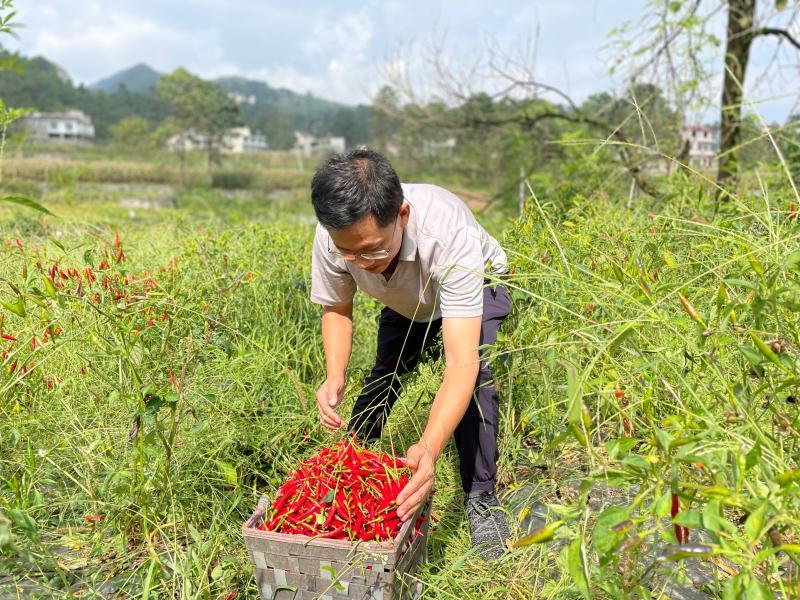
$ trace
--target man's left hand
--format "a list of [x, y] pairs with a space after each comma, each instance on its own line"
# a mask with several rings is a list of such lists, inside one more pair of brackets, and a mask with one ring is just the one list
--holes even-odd
[[402, 522], [412, 518], [416, 511], [422, 504], [433, 487], [434, 479], [434, 469], [436, 458], [424, 442], [419, 443], [409, 448], [406, 459], [407, 466], [411, 469], [413, 474], [411, 479], [397, 497], [398, 507], [397, 513]]

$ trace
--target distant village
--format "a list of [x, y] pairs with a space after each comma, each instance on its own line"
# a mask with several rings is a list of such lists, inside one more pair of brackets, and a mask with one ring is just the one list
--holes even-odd
[[[94, 142], [95, 130], [91, 118], [79, 110], [69, 110], [62, 112], [33, 112], [23, 119], [22, 127], [34, 141], [71, 144], [84, 144]], [[719, 147], [719, 128], [705, 125], [686, 125], [681, 130], [681, 158], [687, 160], [688, 165], [695, 168], [712, 170], [717, 168], [717, 154]], [[226, 154], [256, 153], [269, 150], [267, 136], [243, 126], [230, 129], [221, 141], [213, 142], [219, 151]], [[307, 132], [295, 131], [294, 152], [303, 157], [323, 156], [344, 151], [347, 147], [347, 140], [340, 136], [318, 137]], [[166, 143], [168, 150], [186, 152], [205, 149], [209, 143], [203, 135], [191, 130], [171, 136]], [[440, 142], [430, 142], [421, 150], [427, 155], [450, 151], [456, 146], [456, 138], [450, 138]], [[397, 154], [398, 149], [390, 147], [388, 152]]]
[[[94, 142], [95, 136], [95, 129], [91, 118], [79, 109], [60, 112], [34, 112], [24, 116], [19, 128], [26, 132], [32, 141], [43, 143], [85, 144]], [[211, 142], [220, 153], [231, 154], [256, 153], [268, 150], [269, 146], [266, 136], [247, 127], [243, 126], [229, 129], [222, 140]], [[346, 138], [339, 136], [318, 137], [306, 132], [296, 131], [294, 151], [304, 157], [322, 156], [345, 151], [347, 144]], [[203, 134], [190, 130], [171, 136], [166, 142], [167, 150], [187, 152], [206, 149], [209, 143]]]

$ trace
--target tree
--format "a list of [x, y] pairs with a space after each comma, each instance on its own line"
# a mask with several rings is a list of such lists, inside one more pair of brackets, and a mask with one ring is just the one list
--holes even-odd
[[[739, 162], [739, 148], [742, 137], [742, 123], [741, 110], [743, 99], [744, 84], [753, 40], [759, 36], [774, 35], [786, 40], [800, 51], [800, 41], [796, 40], [787, 30], [774, 27], [759, 26], [756, 17], [756, 0], [728, 0], [728, 16], [726, 34], [725, 67], [720, 118], [720, 156], [717, 183], [720, 188], [725, 188], [725, 184], [734, 179], [737, 174]], [[780, 9], [786, 4], [785, 0], [775, 0], [776, 7]]]
[[386, 85], [379, 90], [372, 102], [372, 110], [370, 114], [369, 123], [371, 136], [376, 146], [381, 150], [385, 152], [393, 134], [397, 131], [399, 124], [397, 116], [399, 112], [399, 99], [397, 91], [391, 86]]
[[113, 143], [120, 148], [139, 153], [149, 150], [153, 147], [153, 142], [152, 127], [149, 121], [137, 116], [131, 116], [121, 120], [111, 127], [111, 132]]
[[207, 159], [207, 165], [210, 170], [212, 163], [218, 162], [219, 154], [224, 144], [224, 138], [227, 130], [242, 124], [242, 117], [238, 106], [217, 84], [205, 81], [183, 69], [179, 68], [170, 74], [161, 78], [157, 85], [157, 96], [171, 106], [171, 118], [183, 135], [190, 137], [204, 147]]
[[[8, 127], [23, 116], [28, 110], [17, 108], [10, 108], [0, 97], [0, 186], [2, 182], [2, 165]], [[14, 20], [16, 13], [13, 6], [14, 0], [0, 0], [0, 34], [15, 36], [15, 29], [18, 25]], [[0, 202], [9, 203], [22, 206], [48, 214], [53, 214], [43, 206], [26, 197], [18, 195], [6, 195], [0, 194]], [[0, 60], [0, 71], [11, 70], [19, 74], [20, 69], [15, 56], [2, 56]], [[6, 550], [7, 541], [0, 541], [0, 550]]]
[[334, 115], [330, 130], [332, 135], [344, 137], [348, 145], [352, 146], [356, 143], [359, 136], [357, 119], [353, 110], [348, 108], [340, 108]]
[[[403, 69], [387, 70], [386, 76], [392, 87], [381, 90], [372, 112], [386, 123], [393, 116], [412, 115], [431, 137], [445, 131], [458, 138], [459, 148], [468, 148], [476, 160], [484, 160], [478, 168], [485, 170], [499, 162], [507, 174], [509, 165], [514, 173], [514, 185], [519, 186], [536, 168], [541, 169], [539, 150], [555, 154], [546, 144], [560, 143], [564, 124], [585, 134], [569, 143], [586, 141], [605, 153], [611, 160], [610, 168], [622, 166], [625, 173], [633, 179], [635, 187], [654, 198], [662, 196], [647, 174], [645, 167], [658, 152], [630, 141], [618, 124], [584, 111], [566, 92], [535, 78], [535, 58], [524, 44], [509, 51], [499, 47], [493, 40], [466, 65], [453, 60], [444, 49], [440, 38], [436, 38], [430, 48], [418, 49], [422, 56], [419, 62], [410, 56], [396, 62], [405, 65]], [[422, 61], [433, 75], [422, 83], [413, 71], [412, 66]], [[642, 100], [630, 99], [628, 113], [643, 111]], [[510, 134], [515, 141], [511, 144], [504, 143]], [[439, 106], [454, 107], [442, 113]], [[401, 111], [399, 105], [417, 109]]]
[[[720, 140], [717, 185], [722, 196], [728, 193], [740, 165], [740, 147], [742, 143], [742, 106], [751, 48], [754, 40], [762, 36], [774, 36], [800, 50], [800, 42], [780, 24], [796, 22], [800, 13], [800, 3], [783, 0], [763, 0], [758, 8], [756, 0], [650, 0], [648, 9], [635, 31], [631, 32], [624, 28], [613, 32], [614, 38], [611, 45], [618, 55], [615, 68], [622, 68], [630, 82], [648, 81], [660, 84], [669, 92], [668, 98], [685, 116], [692, 110], [713, 104], [720, 98]], [[762, 74], [762, 79], [779, 79], [780, 70], [771, 68], [778, 64], [777, 48], [772, 60]], [[720, 40], [713, 32], [721, 12], [726, 16], [725, 40]], [[722, 93], [706, 84], [723, 69]], [[714, 49], [719, 47], [724, 47], [722, 58]]]
[[781, 149], [790, 169], [792, 176], [795, 181], [800, 180], [800, 112], [789, 116], [785, 125], [779, 134], [779, 141]]

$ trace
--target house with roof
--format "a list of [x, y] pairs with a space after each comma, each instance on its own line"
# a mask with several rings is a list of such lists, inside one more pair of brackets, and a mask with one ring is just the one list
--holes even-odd
[[719, 130], [705, 125], [688, 125], [681, 128], [681, 147], [687, 149], [688, 162], [689, 166], [696, 168], [714, 170], [718, 167], [718, 161], [717, 154], [719, 150]]
[[322, 156], [344, 152], [346, 148], [346, 139], [341, 136], [337, 136], [317, 137], [309, 133], [295, 131], [295, 137], [296, 141], [295, 146], [295, 151], [303, 157]]
[[80, 110], [73, 109], [62, 112], [34, 112], [27, 115], [20, 121], [20, 126], [23, 130], [28, 132], [33, 140], [41, 142], [74, 143], [85, 143], [93, 141], [95, 137], [95, 129], [91, 118]]

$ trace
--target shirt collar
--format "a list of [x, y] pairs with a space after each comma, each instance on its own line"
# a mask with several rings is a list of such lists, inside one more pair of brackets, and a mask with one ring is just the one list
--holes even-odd
[[399, 260], [404, 261], [415, 261], [417, 250], [417, 232], [415, 211], [409, 201], [404, 197], [404, 201], [408, 204], [410, 208], [408, 221], [406, 225], [403, 229], [403, 237], [399, 254]]

